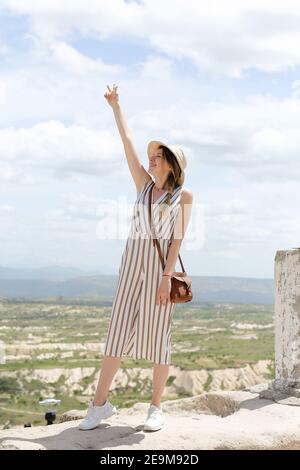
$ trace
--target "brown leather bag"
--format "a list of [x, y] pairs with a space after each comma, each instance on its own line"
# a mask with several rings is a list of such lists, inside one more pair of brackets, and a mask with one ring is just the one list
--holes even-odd
[[[176, 303], [181, 303], [188, 302], [192, 300], [193, 296], [191, 285], [192, 283], [191, 279], [187, 274], [184, 268], [182, 260], [179, 253], [178, 255], [182, 270], [182, 272], [178, 272], [174, 271], [171, 277], [171, 285], [170, 298], [171, 302]], [[156, 243], [163, 270], [165, 266], [162, 253], [160, 245], [156, 237], [154, 229], [152, 225], [151, 214], [152, 195], [153, 185], [149, 193], [149, 202], [148, 204], [150, 229], [152, 236], [154, 233], [153, 242], [154, 247]], [[173, 231], [170, 243], [171, 244], [173, 238], [174, 232]]]

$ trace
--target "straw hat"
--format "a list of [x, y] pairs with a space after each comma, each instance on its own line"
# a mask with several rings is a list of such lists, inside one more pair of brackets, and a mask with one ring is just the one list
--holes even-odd
[[187, 164], [187, 160], [185, 155], [182, 149], [177, 145], [169, 145], [163, 142], [155, 140], [153, 140], [148, 143], [147, 150], [147, 151], [149, 159], [153, 152], [155, 152], [159, 146], [159, 145], [163, 145], [169, 149], [173, 154], [177, 161], [181, 170], [181, 174], [178, 182], [181, 186], [183, 184], [185, 176], [184, 169], [186, 168]]

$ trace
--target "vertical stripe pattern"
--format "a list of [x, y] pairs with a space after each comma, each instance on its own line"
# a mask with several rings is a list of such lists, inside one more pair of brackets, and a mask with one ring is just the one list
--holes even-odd
[[[171, 329], [173, 312], [176, 304], [169, 301], [164, 304], [156, 304], [156, 297], [163, 270], [157, 249], [149, 235], [148, 203], [149, 193], [155, 182], [151, 179], [142, 188], [136, 199], [129, 235], [123, 252], [119, 269], [119, 275], [109, 323], [104, 351], [104, 355], [116, 357], [129, 356], [135, 359], [147, 359], [159, 364], [170, 364], [171, 358]], [[166, 263], [170, 240], [179, 206], [180, 194], [183, 186], [179, 186], [175, 190], [162, 218], [159, 212], [159, 208], [168, 194], [166, 192], [151, 205], [153, 225]]]

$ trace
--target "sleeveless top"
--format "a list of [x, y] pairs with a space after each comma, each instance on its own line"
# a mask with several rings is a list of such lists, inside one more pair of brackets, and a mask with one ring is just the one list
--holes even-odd
[[[173, 232], [176, 219], [180, 205], [180, 197], [183, 186], [181, 185], [176, 187], [171, 198], [168, 203], [163, 202], [167, 199], [168, 192], [163, 193], [154, 203], [150, 202], [151, 206], [151, 217], [155, 235], [158, 240], [170, 240]], [[152, 178], [144, 184], [137, 196], [134, 206], [132, 219], [129, 234], [129, 238], [139, 239], [144, 238], [152, 239], [149, 222], [149, 194], [155, 183]]]

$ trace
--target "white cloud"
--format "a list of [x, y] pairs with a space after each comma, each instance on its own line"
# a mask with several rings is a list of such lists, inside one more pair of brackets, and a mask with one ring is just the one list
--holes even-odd
[[98, 77], [105, 73], [108, 74], [122, 74], [123, 68], [118, 65], [107, 65], [100, 59], [92, 59], [80, 53], [75, 49], [66, 43], [57, 41], [50, 44], [49, 48], [52, 54], [52, 61], [70, 73], [78, 75], [93, 74], [98, 74]]
[[205, 210], [205, 221], [206, 239], [210, 248], [224, 243], [224, 247], [234, 247], [245, 250], [252, 245], [260, 249], [275, 249], [279, 246], [293, 247], [298, 243], [300, 228], [300, 216], [298, 208], [300, 195], [300, 190], [297, 182], [280, 182], [275, 183], [269, 182], [254, 182], [244, 187], [240, 185], [237, 187], [213, 189], [206, 188], [201, 197]]
[[6, 101], [7, 97], [7, 90], [6, 83], [2, 80], [0, 80], [0, 111], [1, 109], [1, 105], [4, 105]]
[[[186, 102], [179, 107], [177, 103], [167, 106], [158, 102], [155, 111], [151, 110], [150, 103], [144, 103], [146, 111], [138, 111], [128, 118], [128, 124], [143, 161], [147, 159], [146, 146], [149, 139], [157, 138], [182, 145], [188, 156], [189, 168], [194, 171], [200, 170], [202, 164], [231, 168], [249, 180], [273, 181], [287, 179], [300, 181], [300, 138], [297, 124], [300, 120], [300, 99], [281, 99], [259, 96], [227, 103], [202, 103], [200, 107], [194, 103]], [[86, 117], [86, 125], [74, 124], [68, 126], [57, 120], [45, 121], [27, 128], [1, 128], [0, 133], [0, 160], [2, 164], [2, 177], [8, 179], [11, 170], [11, 179], [15, 177], [14, 172], [27, 168], [28, 172], [35, 168], [40, 168], [59, 178], [76, 174], [103, 174], [103, 171], [113, 174], [119, 174], [119, 165], [124, 157], [124, 149], [113, 116], [109, 115], [110, 123], [99, 124], [99, 129]]]
[[2, 0], [2, 7], [17, 14], [24, 14], [29, 16], [32, 37], [38, 47], [40, 41], [47, 45], [57, 40], [70, 40], [77, 31], [84, 36], [90, 35], [101, 39], [118, 35], [137, 38], [151, 44], [157, 52], [161, 52], [176, 60], [189, 59], [202, 71], [204, 70], [216, 75], [223, 74], [240, 79], [249, 67], [269, 72], [280, 71], [300, 64], [300, 32], [299, 28], [300, 6], [298, 0], [291, 0], [283, 2], [276, 2], [269, 0], [216, 0], [208, 3], [179, 0], [145, 0], [141, 3], [118, 1], [108, 2], [104, 0], [45, 0], [41, 2], [30, 0], [23, 2], [16, 0]]
[[151, 56], [146, 61], [142, 63], [142, 69], [140, 73], [140, 79], [159, 80], [159, 82], [166, 80], [170, 81], [174, 77], [173, 63], [168, 59], [163, 58], [158, 56]]
[[[18, 261], [56, 259], [63, 262], [85, 261], [95, 265], [97, 215], [95, 210], [99, 202], [91, 193], [100, 194], [107, 180], [120, 183], [123, 177], [130, 178], [120, 137], [112, 114], [103, 97], [107, 83], [118, 82], [122, 108], [141, 158], [146, 162], [146, 142], [152, 138], [182, 144], [188, 156], [188, 175], [191, 179], [196, 201], [205, 204], [205, 242], [201, 251], [203, 274], [213, 258], [221, 264], [223, 273], [232, 262], [232, 273], [269, 273], [275, 248], [297, 246], [300, 223], [298, 213], [300, 166], [299, 156], [300, 142], [298, 126], [300, 116], [299, 79], [291, 83], [291, 96], [284, 98], [258, 94], [252, 95], [239, 88], [230, 92], [226, 84], [206, 80], [204, 72], [208, 72], [207, 78], [222, 74], [241, 79], [248, 68], [277, 72], [300, 64], [298, 29], [300, 6], [299, 2], [234, 1], [209, 3], [147, 0], [143, 3], [51, 0], [33, 1], [2, 0], [0, 8], [8, 5], [15, 13], [28, 15], [33, 50], [16, 56], [10, 63], [3, 63], [0, 80], [0, 173], [2, 196], [7, 196], [7, 203], [0, 209], [1, 219], [7, 234], [7, 260]], [[110, 63], [84, 55], [72, 45], [73, 38], [80, 39], [80, 34], [84, 37], [136, 38], [154, 50], [130, 67], [117, 64], [119, 54], [115, 52]], [[32, 199], [41, 193], [37, 182], [44, 184], [45, 192], [50, 191], [41, 216], [39, 205], [10, 211], [10, 194], [5, 191], [22, 184], [32, 185]], [[177, 74], [176, 60], [189, 59], [198, 67], [200, 73]], [[57, 202], [51, 201], [64, 178], [72, 181], [64, 187], [67, 195]], [[117, 202], [113, 198], [107, 200], [112, 207], [111, 221], [113, 225]], [[193, 271], [198, 272], [199, 257], [192, 252]], [[83, 185], [97, 174], [97, 188]], [[204, 167], [211, 176], [212, 185], [200, 175]], [[204, 188], [197, 188], [197, 174]], [[127, 194], [128, 186], [119, 189]], [[278, 87], [282, 79], [278, 73]], [[221, 182], [219, 188], [213, 178]]]
[[59, 121], [50, 121], [37, 124], [30, 128], [8, 128], [0, 129], [0, 175], [5, 179], [11, 179], [20, 174], [28, 172], [28, 176], [36, 169], [45, 170], [58, 178], [70, 177], [74, 174], [85, 175], [106, 174], [118, 172], [120, 142], [112, 139], [109, 130], [101, 130], [89, 129], [75, 125], [66, 126]]
[[0, 204], [0, 215], [9, 215], [15, 213], [16, 207], [10, 204]]
[[180, 106], [176, 105], [143, 112], [130, 121], [138, 135], [143, 134], [143, 130], [148, 129], [147, 133], [156, 136], [161, 136], [160, 140], [165, 139], [170, 142], [180, 142], [186, 148], [190, 167], [200, 169], [202, 164], [231, 168], [235, 169], [249, 179], [260, 178], [265, 180], [284, 179], [300, 179], [300, 138], [299, 134], [300, 110], [300, 100], [290, 98], [281, 100], [277, 98], [258, 96], [249, 97], [244, 99], [232, 99], [229, 103], [207, 102], [181, 102]]
[[293, 92], [292, 93], [292, 97], [295, 99], [300, 99], [300, 80], [296, 80], [292, 82], [292, 88]]
[[143, 8], [135, 3], [126, 3], [122, 0], [114, 0], [114, 2], [107, 2], [103, 0], [43, 0], [41, 3], [34, 0], [28, 0], [24, 2], [17, 0], [1, 0], [1, 7], [17, 14], [29, 15], [33, 38], [38, 38], [46, 43], [59, 38], [70, 38], [75, 30], [84, 35], [91, 34], [96, 35], [101, 38], [105, 38], [112, 34], [126, 32], [128, 35], [137, 25], [141, 23], [141, 18], [144, 14]]

